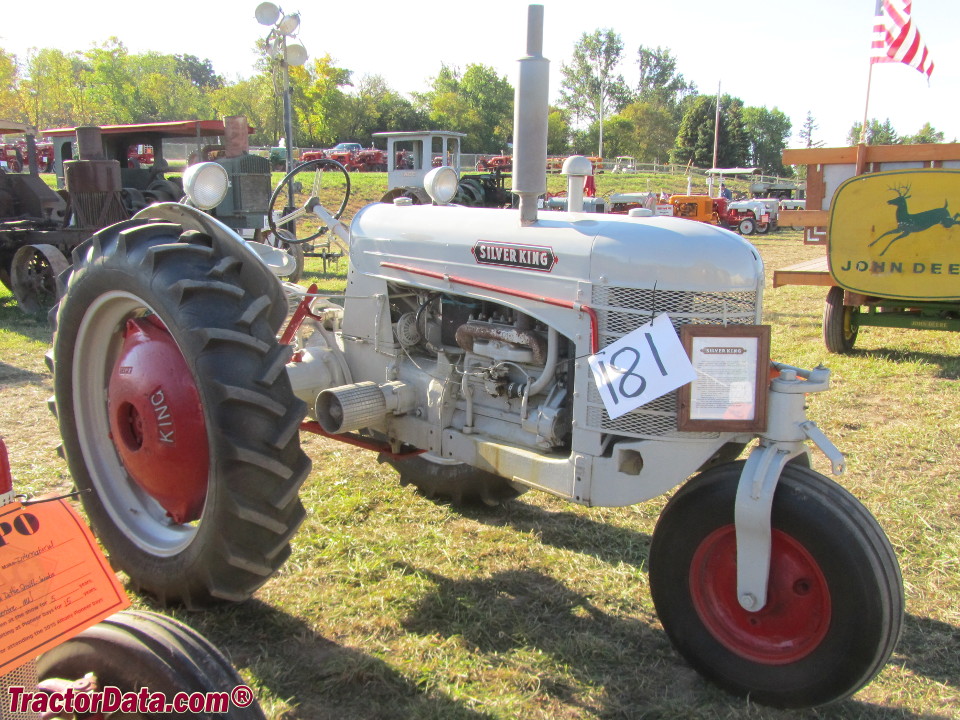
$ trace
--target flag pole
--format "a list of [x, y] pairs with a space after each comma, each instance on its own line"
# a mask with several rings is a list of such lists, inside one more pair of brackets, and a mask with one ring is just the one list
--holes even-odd
[[871, 60], [869, 66], [868, 79], [864, 112], [859, 140], [859, 144], [866, 144], [868, 110], [869, 105], [872, 80], [872, 71], [875, 63]]

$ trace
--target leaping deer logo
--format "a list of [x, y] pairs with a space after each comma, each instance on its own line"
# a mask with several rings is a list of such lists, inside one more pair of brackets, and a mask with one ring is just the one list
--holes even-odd
[[950, 214], [946, 199], [943, 208], [932, 209], [916, 213], [908, 213], [906, 201], [911, 197], [909, 194], [911, 185], [888, 189], [898, 195], [886, 203], [896, 207], [896, 215], [897, 227], [884, 233], [869, 244], [870, 248], [889, 234], [900, 233], [889, 242], [879, 256], [883, 256], [893, 243], [913, 233], [924, 231], [938, 224], [947, 229], [960, 222], [960, 213]]

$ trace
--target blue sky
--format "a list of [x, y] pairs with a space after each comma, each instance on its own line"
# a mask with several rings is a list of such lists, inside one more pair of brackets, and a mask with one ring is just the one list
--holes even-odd
[[[791, 118], [796, 136], [809, 110], [820, 127], [814, 137], [830, 146], [844, 145], [849, 127], [863, 118], [874, 0], [807, 0], [803, 2], [715, 2], [707, 0], [686, 0], [679, 11], [674, 3], [545, 0], [545, 56], [551, 60], [551, 97], [556, 97], [560, 65], [568, 60], [581, 33], [609, 27], [620, 33], [626, 47], [621, 71], [629, 83], [637, 82], [636, 50], [639, 45], [670, 47], [684, 76], [705, 93], [715, 93], [720, 82], [722, 91], [740, 97], [747, 105], [777, 107]], [[312, 58], [329, 52], [339, 66], [353, 70], [355, 80], [366, 74], [380, 74], [399, 92], [423, 90], [442, 63], [461, 68], [470, 63], [489, 64], [514, 83], [517, 59], [525, 50], [526, 3], [501, 0], [465, 4], [462, 12], [449, 0], [361, 1], [345, 5], [296, 1], [278, 4], [287, 12], [301, 12], [300, 40]], [[146, 12], [102, 0], [49, 0], [43, 4], [42, 23], [32, 5], [14, 2], [5, 12], [4, 29], [0, 29], [0, 48], [24, 57], [32, 46], [82, 51], [117, 35], [132, 52], [188, 53], [211, 60], [216, 70], [231, 80], [253, 74], [253, 44], [266, 30], [253, 19], [258, 0], [227, 3], [168, 0]], [[960, 114], [956, 111], [960, 86], [960, 44], [954, 36], [960, 25], [960, 4], [954, 0], [914, 0], [913, 17], [937, 64], [928, 88], [925, 76], [902, 64], [875, 65], [869, 116], [889, 120], [901, 134], [914, 133], [927, 121], [946, 134], [946, 141], [960, 140]]]

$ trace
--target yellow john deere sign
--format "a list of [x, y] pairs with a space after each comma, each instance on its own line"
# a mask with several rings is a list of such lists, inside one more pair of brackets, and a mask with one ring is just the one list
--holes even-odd
[[846, 181], [836, 190], [831, 207], [829, 231], [829, 264], [832, 277], [845, 289], [867, 295], [910, 300], [960, 300], [960, 170], [944, 169], [902, 170], [860, 175]]

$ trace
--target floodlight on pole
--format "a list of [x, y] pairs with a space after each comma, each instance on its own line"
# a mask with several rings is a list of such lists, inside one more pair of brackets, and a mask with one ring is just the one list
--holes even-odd
[[278, 58], [283, 75], [283, 102], [286, 155], [286, 173], [293, 169], [293, 136], [291, 98], [288, 67], [303, 65], [308, 57], [306, 49], [300, 44], [287, 44], [288, 37], [294, 36], [300, 25], [300, 12], [285, 15], [280, 7], [271, 2], [262, 2], [255, 8], [255, 18], [261, 25], [272, 26], [266, 38], [268, 56]]

